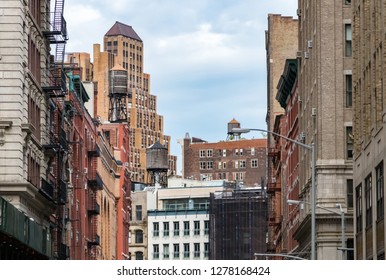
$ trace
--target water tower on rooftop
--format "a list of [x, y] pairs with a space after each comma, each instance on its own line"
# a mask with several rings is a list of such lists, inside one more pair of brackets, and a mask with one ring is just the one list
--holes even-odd
[[240, 123], [236, 120], [233, 118], [228, 124], [227, 140], [236, 140], [240, 139], [240, 133], [237, 133], [233, 132], [233, 129], [236, 128], [240, 128]]
[[159, 185], [162, 187], [166, 187], [167, 185], [168, 158], [168, 149], [158, 141], [146, 149], [146, 166], [148, 174], [148, 182], [151, 184], [156, 186]]

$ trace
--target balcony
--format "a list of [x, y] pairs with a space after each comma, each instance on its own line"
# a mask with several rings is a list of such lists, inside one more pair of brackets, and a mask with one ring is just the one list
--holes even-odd
[[43, 179], [42, 179], [41, 183], [41, 187], [39, 191], [41, 194], [49, 200], [52, 201], [54, 200], [54, 185], [51, 183]]
[[69, 248], [66, 244], [60, 243], [58, 249], [58, 259], [61, 260], [65, 260], [69, 258]]
[[90, 173], [89, 172], [88, 181], [88, 186], [93, 189], [98, 190], [102, 190], [104, 185], [102, 180], [98, 173], [99, 172], [94, 171]]
[[67, 198], [67, 183], [62, 180], [60, 180], [59, 187], [57, 191], [57, 203], [61, 205], [62, 205], [66, 204]]
[[269, 149], [268, 147], [268, 157], [274, 158], [278, 156], [279, 154], [279, 150], [275, 148], [270, 147]]
[[90, 203], [91, 205], [89, 206], [88, 211], [89, 215], [99, 215], [100, 213], [100, 205], [96, 202]]
[[275, 194], [277, 192], [281, 192], [281, 184], [277, 182], [272, 182], [267, 184], [267, 193], [270, 194]]
[[94, 246], [100, 245], [100, 238], [98, 234], [94, 234], [92, 238], [87, 241], [87, 243], [89, 247]]
[[65, 43], [68, 39], [66, 22], [61, 12], [50, 12], [50, 17], [49, 30], [45, 30], [43, 31], [43, 35], [49, 40], [50, 44], [56, 44]]
[[87, 152], [89, 157], [99, 157], [101, 152], [100, 151], [100, 150], [97, 144], [95, 143], [91, 143], [93, 144], [89, 144], [87, 148]]
[[47, 70], [47, 80], [48, 85], [42, 87], [43, 91], [50, 97], [64, 97], [66, 93], [66, 75], [62, 69], [54, 64], [53, 63], [52, 68], [51, 68]]

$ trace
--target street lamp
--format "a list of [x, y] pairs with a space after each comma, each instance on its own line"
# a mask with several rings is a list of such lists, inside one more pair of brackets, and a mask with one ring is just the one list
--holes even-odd
[[[339, 207], [339, 212], [329, 208], [323, 207], [319, 205], [316, 205], [316, 207], [324, 210], [341, 216], [341, 248], [338, 247], [338, 250], [342, 250], [342, 260], [344, 259], [345, 255], [345, 251], [349, 249], [347, 247], [346, 249], [345, 240], [345, 214], [343, 210], [342, 206], [340, 203], [336, 203], [335, 205], [338, 209]], [[287, 200], [287, 203], [290, 205], [294, 204], [298, 205], [305, 204], [312, 204], [304, 201], [294, 200]]]
[[236, 134], [247, 133], [251, 131], [257, 131], [271, 134], [275, 136], [279, 137], [296, 144], [306, 149], [310, 150], [312, 155], [311, 168], [312, 171], [311, 176], [311, 207], [311, 260], [316, 260], [316, 203], [315, 198], [316, 194], [315, 177], [315, 169], [316, 165], [315, 152], [315, 147], [313, 142], [311, 145], [308, 145], [285, 136], [272, 131], [267, 130], [263, 129], [239, 128], [234, 128], [230, 131]]

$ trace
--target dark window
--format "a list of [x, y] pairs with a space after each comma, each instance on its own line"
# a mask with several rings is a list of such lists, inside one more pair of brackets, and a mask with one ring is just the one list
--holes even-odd
[[136, 260], [143, 260], [143, 252], [138, 252], [140, 251], [136, 252], [135, 251]]
[[135, 242], [138, 243], [143, 243], [143, 231], [141, 230], [136, 230], [135, 233]]
[[372, 175], [370, 174], [369, 176], [365, 178], [365, 198], [366, 216], [366, 227], [367, 227], [371, 226], [372, 222]]
[[353, 157], [353, 142], [352, 127], [346, 127], [346, 145], [347, 155], [347, 159], [352, 159]]
[[136, 205], [136, 219], [137, 221], [141, 221], [142, 219], [142, 205]]
[[377, 203], [376, 207], [377, 211], [377, 220], [383, 218], [384, 216], [384, 186], [383, 179], [384, 181], [383, 168], [383, 160], [376, 168], [376, 199]]
[[362, 184], [359, 184], [356, 188], [356, 225], [357, 233], [361, 232], [362, 230]]
[[185, 237], [186, 235], [190, 235], [190, 228], [189, 221], [185, 221], [184, 224], [184, 233]]
[[346, 24], [345, 27], [345, 56], [347, 57], [351, 57], [352, 55], [352, 28], [351, 24]]
[[352, 75], [346, 75], [345, 83], [346, 91], [346, 107], [350, 108], [351, 106], [352, 108]]
[[352, 179], [348, 179], [346, 182], [347, 186], [347, 207], [349, 208], [353, 208], [353, 181]]
[[159, 237], [159, 224], [158, 222], [154, 222], [153, 225], [153, 236], [157, 237], [158, 235]]

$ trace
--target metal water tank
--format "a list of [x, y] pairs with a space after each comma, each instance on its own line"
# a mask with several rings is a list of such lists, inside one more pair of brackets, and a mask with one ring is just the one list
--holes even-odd
[[152, 171], [166, 171], [168, 168], [168, 151], [167, 147], [166, 147], [159, 142], [158, 141], [151, 146], [147, 148], [146, 153], [146, 166], [147, 170]]
[[111, 94], [115, 94], [126, 95], [128, 92], [127, 87], [128, 89], [128, 74], [126, 70], [122, 67], [118, 65], [114, 66], [109, 72], [109, 93]]

